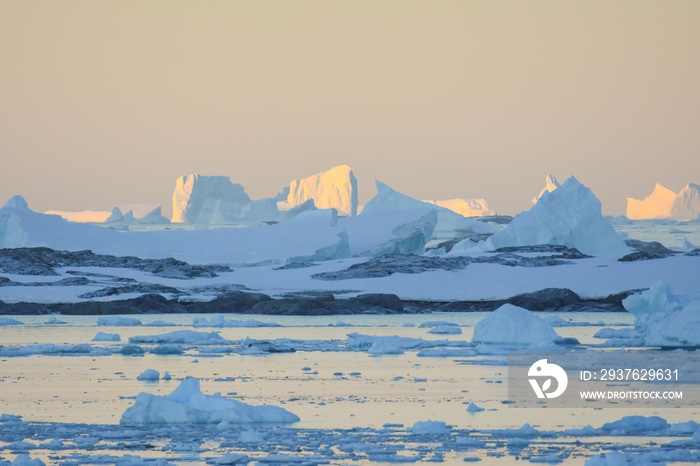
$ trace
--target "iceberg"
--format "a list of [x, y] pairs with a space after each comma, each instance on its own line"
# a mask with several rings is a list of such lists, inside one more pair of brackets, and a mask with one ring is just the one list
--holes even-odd
[[398, 211], [412, 211], [435, 212], [437, 217], [431, 239], [438, 240], [446, 240], [478, 234], [490, 234], [495, 231], [491, 226], [483, 222], [465, 217], [444, 207], [415, 199], [396, 191], [380, 181], [376, 181], [377, 193], [363, 208], [361, 216], [379, 212]]
[[560, 187], [560, 184], [556, 178], [552, 175], [548, 175], [545, 179], [545, 187], [540, 191], [538, 195], [532, 198], [532, 204], [536, 204], [543, 195], [547, 192], [551, 192]]
[[[545, 244], [559, 245], [575, 248], [585, 254], [594, 255], [606, 254], [623, 255], [629, 252], [629, 248], [617, 234], [611, 225], [602, 215], [600, 202], [590, 189], [579, 182], [575, 177], [571, 177], [555, 190], [544, 194], [532, 208], [515, 216], [509, 225], [489, 238], [479, 247], [483, 250], [492, 250], [504, 247], [536, 245]], [[472, 246], [463, 241], [455, 246], [454, 251], [461, 252], [465, 250], [461, 245]]]
[[212, 395], [206, 395], [201, 392], [199, 380], [195, 378], [189, 377], [181, 382], [179, 386], [169, 395], [159, 396], [143, 392], [137, 395], [134, 405], [128, 408], [121, 417], [120, 425], [166, 424], [208, 424], [225, 422], [231, 424], [270, 423], [292, 423], [300, 421], [299, 417], [280, 407], [267, 405], [259, 406], [252, 406], [239, 401], [222, 397], [219, 393]]
[[511, 346], [530, 346], [539, 347], [554, 344], [559, 338], [551, 324], [526, 309], [509, 304], [504, 304], [475, 325], [472, 342]]
[[696, 347], [700, 346], [700, 300], [683, 297], [675, 296], [666, 284], [658, 282], [651, 286], [649, 290], [637, 295], [632, 295], [624, 299], [622, 303], [626, 310], [635, 315], [635, 328], [641, 337], [644, 346], [678, 347], [687, 346]]
[[117, 342], [121, 341], [121, 338], [119, 334], [101, 332], [97, 332], [95, 336], [92, 340], [92, 341], [99, 342]]
[[160, 224], [169, 224], [170, 220], [164, 216], [162, 214], [161, 210], [161, 206], [158, 206], [150, 212], [141, 218], [137, 219], [137, 223], [144, 224], [153, 224], [151, 225]]
[[652, 193], [642, 200], [631, 198], [627, 198], [627, 210], [626, 215], [629, 219], [638, 220], [664, 218], [679, 220], [695, 220], [700, 214], [700, 185], [692, 183], [686, 185], [682, 190], [677, 193], [657, 183]]
[[340, 165], [323, 172], [318, 173], [303, 179], [294, 180], [290, 183], [287, 203], [290, 208], [301, 205], [312, 199], [317, 209], [336, 209], [339, 214], [347, 216], [356, 215], [358, 206], [358, 194], [357, 181], [349, 165]]
[[141, 381], [154, 382], [159, 381], [160, 379], [160, 375], [159, 371], [152, 369], [147, 369], [139, 375], [137, 376], [137, 380]]
[[251, 202], [242, 185], [231, 182], [230, 178], [223, 176], [207, 176], [196, 174], [191, 174], [177, 178], [172, 200], [173, 206], [172, 223], [181, 223], [216, 224], [223, 218], [239, 216], [242, 206], [249, 204]]
[[486, 200], [482, 198], [477, 199], [460, 199], [438, 200], [425, 200], [424, 202], [448, 209], [465, 217], [473, 217], [492, 216], [496, 215], [495, 211], [490, 209]]

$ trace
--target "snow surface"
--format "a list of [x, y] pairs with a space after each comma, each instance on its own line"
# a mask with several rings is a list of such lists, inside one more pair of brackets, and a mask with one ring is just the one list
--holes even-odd
[[232, 424], [263, 423], [293, 423], [299, 421], [299, 417], [282, 408], [275, 406], [252, 406], [236, 400], [224, 398], [218, 393], [211, 395], [201, 393], [199, 379], [189, 377], [182, 381], [179, 386], [169, 395], [157, 396], [143, 392], [137, 395], [134, 405], [129, 408], [123, 413], [120, 423], [124, 425], [141, 424], [187, 424], [220, 423], [224, 422]]
[[[585, 254], [595, 255], [608, 254], [622, 256], [630, 251], [608, 221], [601, 215], [601, 203], [592, 192], [572, 176], [554, 191], [545, 193], [530, 210], [518, 214], [506, 228], [496, 233], [477, 247], [481, 250], [492, 250], [504, 247], [550, 244], [562, 245], [578, 249]], [[466, 239], [453, 247], [452, 253], [459, 253], [473, 249], [472, 243]]]
[[530, 346], [537, 347], [550, 345], [556, 342], [559, 338], [551, 324], [528, 310], [508, 304], [504, 304], [475, 325], [472, 341], [478, 343], [484, 343], [511, 346]]
[[357, 181], [349, 165], [340, 165], [323, 172], [315, 174], [303, 179], [294, 180], [290, 183], [287, 204], [292, 207], [298, 206], [312, 199], [317, 209], [336, 209], [339, 214], [346, 216], [357, 214], [358, 206], [358, 194]]
[[700, 185], [692, 183], [687, 184], [683, 189], [677, 193], [657, 183], [652, 193], [642, 200], [631, 198], [627, 198], [627, 210], [626, 215], [629, 219], [637, 220], [667, 218], [679, 220], [692, 220], [697, 219], [700, 214]]

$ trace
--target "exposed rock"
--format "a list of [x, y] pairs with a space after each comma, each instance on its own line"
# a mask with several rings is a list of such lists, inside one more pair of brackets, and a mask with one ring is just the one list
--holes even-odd
[[399, 312], [403, 311], [404, 307], [400, 298], [396, 294], [373, 293], [359, 295], [354, 298], [350, 298], [351, 301], [357, 301], [360, 305], [387, 309]]
[[[139, 283], [137, 284], [131, 284], [118, 287], [110, 287], [91, 292], [85, 293], [79, 296], [82, 299], [89, 299], [113, 296], [130, 293], [151, 294], [168, 294], [179, 295], [182, 293], [176, 288], [158, 284]], [[77, 277], [72, 280], [78, 280], [81, 279]]]
[[66, 315], [104, 315], [127, 314], [158, 313], [186, 313], [188, 308], [174, 300], [168, 300], [161, 295], [148, 294], [133, 299], [109, 301], [86, 301], [52, 306], [60, 313]]
[[569, 308], [574, 306], [578, 306], [582, 303], [581, 299], [576, 293], [569, 289], [551, 288], [547, 288], [536, 292], [521, 294], [513, 297], [507, 300], [508, 303], [520, 307], [525, 308], [531, 311], [539, 311], [556, 309], [557, 310], [567, 310], [564, 308]]
[[172, 258], [162, 259], [142, 259], [131, 256], [120, 257], [108, 255], [95, 254], [90, 251], [58, 251], [48, 248], [39, 247], [37, 248], [20, 248], [0, 249], [0, 272], [24, 275], [36, 275], [53, 276], [58, 275], [54, 269], [60, 267], [105, 267], [135, 269], [151, 273], [166, 278], [189, 279], [198, 277], [213, 278], [219, 273], [232, 271], [226, 266], [213, 265], [201, 266], [194, 266]]
[[[502, 248], [496, 255], [472, 257], [466, 256], [449, 256], [445, 257], [423, 256], [408, 254], [385, 255], [373, 258], [366, 262], [354, 264], [344, 270], [314, 274], [312, 278], [322, 280], [338, 280], [362, 278], [373, 278], [389, 276], [395, 273], [415, 274], [433, 270], [457, 270], [462, 269], [473, 263], [493, 263], [507, 266], [534, 267], [561, 265], [568, 263], [568, 259], [579, 259], [587, 257], [575, 249], [562, 246], [553, 246], [550, 250], [554, 254], [535, 257], [521, 256], [504, 250], [512, 248]], [[551, 247], [543, 245], [538, 252], [542, 252]], [[540, 247], [534, 245], [532, 251], [528, 250], [525, 252], [531, 252]], [[523, 249], [518, 246], [517, 250]]]
[[629, 239], [624, 242], [629, 246], [636, 250], [634, 252], [626, 255], [619, 259], [619, 261], [626, 262], [645, 260], [658, 259], [668, 257], [677, 254], [679, 252], [668, 249], [660, 243], [654, 241], [652, 242], [647, 242]]
[[187, 303], [187, 312], [194, 313], [243, 313], [250, 312], [257, 304], [271, 300], [270, 296], [260, 293], [237, 291], [229, 291], [210, 301], [206, 302]]

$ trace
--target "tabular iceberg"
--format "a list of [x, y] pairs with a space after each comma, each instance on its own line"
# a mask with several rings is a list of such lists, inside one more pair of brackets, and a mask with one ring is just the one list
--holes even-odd
[[224, 398], [218, 393], [211, 395], [206, 395], [201, 392], [199, 380], [195, 378], [186, 378], [170, 395], [160, 396], [154, 395], [143, 392], [137, 395], [134, 405], [129, 408], [123, 413], [120, 423], [124, 425], [145, 424], [188, 424], [219, 423], [224, 422], [232, 424], [263, 423], [293, 423], [299, 421], [299, 417], [280, 407], [267, 405], [261, 406], [252, 406], [236, 400]]
[[239, 184], [232, 183], [229, 177], [221, 176], [205, 176], [197, 174], [193, 174], [179, 177], [176, 182], [176, 186], [173, 195], [173, 210], [172, 223], [188, 223], [213, 224], [222, 223], [226, 217], [235, 217], [239, 216], [241, 208], [251, 202], [243, 187]]
[[312, 198], [316, 208], [323, 209], [335, 208], [340, 215], [356, 215], [358, 206], [358, 194], [357, 181], [349, 165], [340, 165], [329, 170], [315, 174], [304, 179], [294, 180], [290, 183], [289, 192], [286, 203], [291, 207], [299, 206]]

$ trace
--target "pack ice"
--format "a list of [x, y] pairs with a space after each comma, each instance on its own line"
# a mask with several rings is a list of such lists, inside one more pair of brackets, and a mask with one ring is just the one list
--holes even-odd
[[217, 423], [226, 422], [232, 424], [259, 423], [293, 423], [299, 421], [299, 417], [280, 407], [267, 405], [259, 406], [252, 406], [236, 400], [224, 398], [218, 393], [211, 395], [206, 395], [201, 392], [198, 379], [190, 377], [182, 381], [178, 387], [169, 395], [159, 396], [143, 392], [137, 395], [134, 405], [129, 408], [124, 412], [120, 421], [121, 425], [148, 424], [190, 424]]

